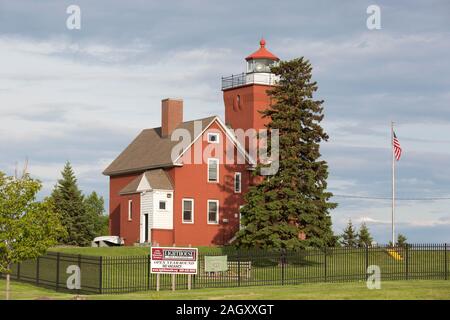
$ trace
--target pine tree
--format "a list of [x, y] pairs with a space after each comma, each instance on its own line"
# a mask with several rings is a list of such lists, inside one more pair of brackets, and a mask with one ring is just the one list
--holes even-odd
[[363, 222], [360, 227], [358, 235], [358, 246], [362, 247], [371, 246], [373, 239], [366, 224]]
[[88, 216], [92, 226], [93, 226], [94, 236], [100, 236], [109, 234], [108, 225], [108, 221], [109, 221], [108, 217], [104, 215], [105, 210], [104, 209], [104, 201], [103, 197], [98, 196], [98, 195], [94, 190], [89, 196], [85, 197], [84, 202], [85, 207], [87, 216]]
[[[262, 112], [262, 116], [270, 119], [266, 129], [279, 129], [279, 168], [276, 174], [264, 178], [260, 184], [251, 187], [245, 198], [247, 204], [241, 209], [243, 229], [237, 234], [236, 245], [245, 247], [282, 248], [294, 248], [306, 246], [323, 246], [332, 244], [335, 240], [331, 227], [331, 219], [328, 212], [337, 205], [328, 201], [333, 194], [326, 191], [327, 186], [328, 168], [327, 163], [320, 159], [319, 145], [321, 141], [326, 141], [328, 136], [320, 125], [323, 118], [323, 102], [312, 98], [313, 94], [318, 88], [316, 82], [312, 82], [312, 68], [309, 62], [303, 58], [283, 62], [272, 68], [272, 72], [280, 77], [278, 84], [269, 93], [273, 103], [268, 109]], [[264, 165], [259, 164], [255, 173], [260, 174]], [[271, 150], [271, 139], [267, 139], [268, 149]], [[301, 241], [303, 235], [306, 239]]]
[[397, 239], [397, 246], [399, 247], [403, 247], [407, 245], [407, 239], [404, 235], [399, 233]]
[[358, 243], [358, 234], [354, 228], [352, 223], [350, 219], [349, 220], [349, 221], [341, 236], [341, 244], [346, 247], [356, 247]]
[[86, 212], [86, 208], [84, 202], [84, 198], [78, 187], [76, 178], [73, 169], [68, 161], [61, 173], [63, 178], [59, 180], [52, 193], [51, 198], [55, 208], [61, 215], [63, 225], [67, 231], [67, 236], [59, 241], [65, 244], [83, 246], [89, 245], [95, 236], [94, 227], [91, 220]]

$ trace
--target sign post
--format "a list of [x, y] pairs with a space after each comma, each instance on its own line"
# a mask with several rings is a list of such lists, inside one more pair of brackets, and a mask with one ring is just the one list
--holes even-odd
[[[191, 283], [192, 275], [190, 274], [188, 274], [188, 290], [191, 290]], [[191, 248], [191, 244], [189, 244], [189, 248]]]
[[151, 273], [156, 274], [157, 276], [157, 291], [159, 290], [160, 274], [172, 274], [172, 290], [175, 291], [175, 278], [177, 274], [184, 274], [188, 275], [188, 287], [190, 287], [190, 276], [197, 274], [198, 260], [198, 248], [186, 248], [164, 247], [151, 247]]

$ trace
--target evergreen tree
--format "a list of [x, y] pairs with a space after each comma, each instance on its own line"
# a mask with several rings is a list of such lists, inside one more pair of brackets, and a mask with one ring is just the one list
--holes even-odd
[[397, 239], [397, 246], [402, 247], [406, 246], [407, 244], [407, 239], [404, 235], [399, 233]]
[[98, 196], [98, 195], [94, 190], [89, 196], [85, 197], [84, 202], [86, 213], [90, 220], [92, 226], [93, 224], [94, 237], [98, 236], [107, 235], [109, 234], [109, 230], [108, 225], [109, 221], [108, 217], [104, 215], [105, 210], [104, 209], [104, 201], [103, 197]]
[[359, 230], [358, 237], [358, 245], [361, 247], [371, 246], [373, 239], [366, 224], [363, 222]]
[[52, 193], [51, 198], [56, 210], [60, 213], [63, 225], [67, 231], [67, 237], [60, 239], [60, 242], [65, 244], [83, 246], [89, 245], [95, 235], [94, 230], [94, 226], [86, 211], [86, 207], [84, 203], [84, 198], [78, 187], [76, 178], [73, 170], [69, 162], [67, 162], [62, 172], [62, 179], [59, 180]]
[[[323, 246], [332, 244], [335, 240], [331, 227], [331, 219], [328, 212], [337, 205], [328, 201], [333, 194], [326, 191], [327, 185], [328, 169], [327, 162], [320, 160], [319, 143], [329, 138], [320, 125], [323, 118], [323, 102], [312, 98], [313, 94], [318, 88], [316, 82], [312, 82], [312, 68], [309, 62], [303, 58], [283, 62], [272, 68], [272, 72], [281, 78], [278, 83], [269, 93], [273, 103], [268, 109], [262, 112], [262, 117], [270, 119], [266, 129], [279, 129], [279, 168], [276, 174], [264, 178], [260, 184], [253, 186], [245, 196], [246, 205], [241, 209], [243, 229], [237, 234], [236, 245], [244, 247], [283, 248], [294, 248], [306, 246]], [[254, 174], [260, 174], [264, 164], [259, 164]], [[271, 150], [271, 139], [267, 139], [268, 150]]]
[[356, 247], [358, 243], [358, 234], [354, 228], [352, 223], [350, 219], [347, 225], [347, 226], [344, 230], [343, 234], [341, 236], [341, 244], [346, 247]]

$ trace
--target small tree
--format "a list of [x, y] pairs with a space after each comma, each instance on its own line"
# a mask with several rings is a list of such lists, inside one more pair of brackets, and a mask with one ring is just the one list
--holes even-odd
[[62, 219], [62, 222], [68, 233], [67, 237], [61, 240], [62, 243], [73, 245], [84, 246], [89, 245], [95, 236], [94, 227], [95, 229], [93, 222], [87, 213], [86, 207], [84, 201], [84, 197], [78, 187], [76, 178], [73, 170], [69, 162], [67, 162], [62, 172], [62, 179], [59, 180], [52, 193], [51, 197], [56, 209], [60, 214]]
[[93, 226], [94, 236], [108, 235], [109, 231], [108, 224], [109, 220], [107, 216], [104, 215], [105, 210], [104, 209], [104, 201], [103, 197], [98, 196], [98, 195], [94, 190], [89, 196], [85, 197], [84, 202], [86, 213]]
[[405, 247], [407, 244], [407, 239], [404, 235], [399, 233], [397, 239], [397, 246], [400, 247]]
[[366, 224], [363, 222], [360, 227], [358, 235], [358, 246], [362, 247], [371, 246], [373, 239]]
[[352, 224], [351, 219], [349, 219], [349, 221], [341, 236], [341, 244], [347, 247], [356, 247], [358, 243], [358, 235]]
[[60, 222], [60, 218], [54, 209], [51, 201], [47, 200], [40, 202], [36, 201], [36, 195], [42, 186], [40, 182], [31, 178], [26, 174], [20, 179], [13, 177], [9, 177], [0, 171], [0, 273], [6, 273], [6, 299], [10, 299], [10, 282], [11, 264], [20, 262], [27, 259], [35, 258], [46, 252], [47, 248], [57, 243], [57, 239], [65, 236], [65, 231]]

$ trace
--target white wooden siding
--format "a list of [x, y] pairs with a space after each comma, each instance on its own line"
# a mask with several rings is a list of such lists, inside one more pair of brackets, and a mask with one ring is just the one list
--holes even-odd
[[[150, 229], [152, 228], [153, 210], [153, 192], [144, 192], [146, 193], [141, 193], [141, 208], [140, 213], [141, 211], [140, 219], [140, 242], [143, 243], [144, 241], [145, 236], [144, 227], [145, 229], [144, 222], [145, 222], [144, 217], [145, 214], [148, 214], [149, 228]], [[150, 240], [151, 233], [149, 229], [149, 238]]]
[[[173, 229], [173, 191], [155, 190], [153, 192], [153, 215], [152, 228], [159, 229]], [[159, 201], [166, 201], [166, 210], [159, 210]], [[170, 194], [170, 198], [167, 197], [168, 194]]]
[[[173, 191], [153, 190], [153, 191], [141, 193], [141, 206], [140, 210], [141, 214], [140, 225], [140, 242], [143, 243], [145, 239], [145, 230], [144, 221], [145, 223], [144, 215], [148, 213], [149, 233], [149, 241], [151, 238], [151, 229], [173, 229]], [[159, 201], [166, 201], [166, 210], [159, 210]], [[166, 197], [170, 193], [170, 198]]]

